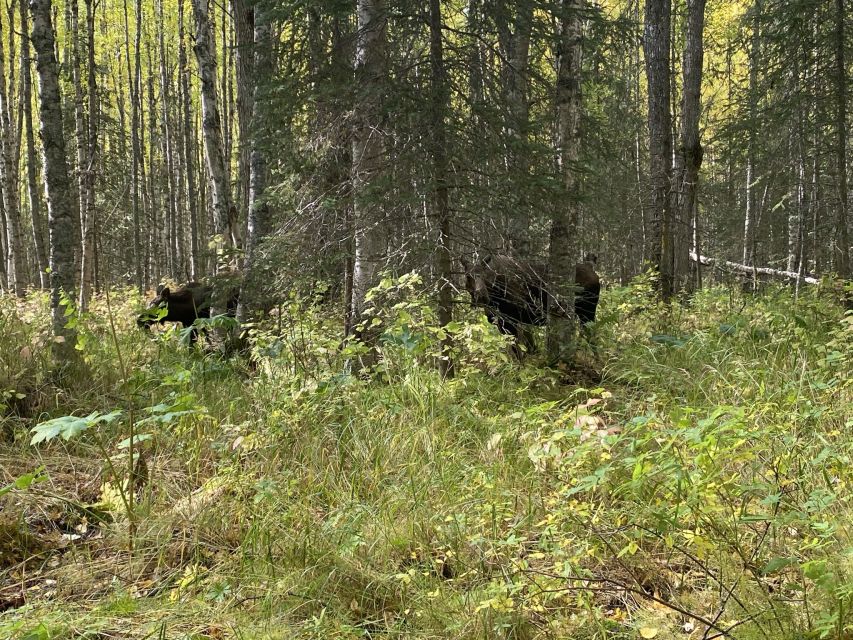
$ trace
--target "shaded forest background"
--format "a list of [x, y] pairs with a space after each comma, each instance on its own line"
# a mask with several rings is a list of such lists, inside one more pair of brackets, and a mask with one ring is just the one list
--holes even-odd
[[[388, 248], [383, 263], [397, 273], [417, 269], [433, 274], [445, 218], [452, 257], [503, 250], [534, 258], [547, 255], [552, 215], [564, 207], [576, 211], [575, 258], [593, 251], [608, 277], [625, 281], [655, 262], [660, 233], [650, 184], [646, 77], [643, 65], [643, 5], [633, 1], [577, 2], [475, 0], [442, 3], [439, 14], [444, 76], [434, 75], [429, 13], [423, 3], [372, 5], [382, 24], [382, 40], [368, 72], [355, 54], [360, 38], [355, 2], [210, 3], [207, 41], [215, 66], [207, 79], [199, 71], [197, 13], [189, 0], [125, 1], [52, 2], [67, 157], [72, 182], [75, 277], [84, 307], [90, 290], [123, 282], [144, 290], [166, 278], [183, 281], [216, 271], [217, 252], [246, 247], [250, 204], [250, 149], [262, 152], [268, 176], [261, 200], [270, 211], [259, 280], [263, 299], [323, 280], [341, 297], [354, 266], [356, 229], [381, 227]], [[705, 14], [700, 130], [703, 153], [695, 220], [675, 220], [676, 228], [701, 255], [808, 274], [846, 271], [848, 107], [850, 24], [843, 0], [709, 1]], [[37, 90], [23, 1], [6, 0], [2, 17], [0, 102], [3, 166], [2, 284], [10, 290], [46, 285], [47, 230], [39, 151]], [[556, 91], [562, 33], [568, 15], [582, 23], [581, 111], [571, 190], [564, 188]], [[672, 2], [669, 99], [676, 170], [680, 151], [682, 65], [688, 6]], [[227, 198], [219, 205], [203, 143], [204, 123], [218, 119]], [[435, 200], [435, 141], [440, 138], [448, 202], [442, 215]], [[367, 131], [372, 145], [368, 180], [354, 166], [353, 145]], [[261, 12], [271, 33], [261, 45], [252, 45], [254, 12]], [[435, 120], [435, 77], [442, 77], [446, 111]], [[216, 98], [217, 114], [204, 115], [201, 79]], [[368, 223], [356, 210], [361, 207], [382, 212]], [[219, 208], [231, 208], [227, 224]]]

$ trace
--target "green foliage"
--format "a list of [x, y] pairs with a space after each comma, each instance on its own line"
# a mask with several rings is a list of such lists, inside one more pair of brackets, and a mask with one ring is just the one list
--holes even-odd
[[[724, 288], [705, 289], [680, 305], [662, 306], [655, 298], [651, 276], [605, 293], [594, 353], [606, 366], [599, 386], [566, 385], [571, 372], [544, 370], [530, 357], [521, 364], [509, 358], [505, 339], [474, 310], [462, 312], [451, 326], [458, 376], [443, 382], [434, 367], [442, 339], [430, 293], [415, 275], [384, 280], [371, 297], [380, 355], [374, 377], [356, 377], [347, 368], [360, 345], [340, 345], [336, 310], [294, 294], [270, 318], [247, 329], [251, 361], [225, 360], [209, 346], [187, 351], [169, 331], [156, 341], [126, 323], [118, 334], [130, 360], [128, 381], [114, 373], [114, 352], [99, 339], [86, 342], [94, 367], [121, 392], [110, 406], [92, 403], [38, 428], [43, 438], [77, 434], [66, 446], [97, 459], [86, 443], [103, 441], [107, 459], [126, 454], [128, 416], [133, 411], [138, 455], [151, 461], [156, 487], [137, 520], [140, 555], [160, 567], [156, 589], [142, 576], [145, 591], [126, 591], [119, 601], [162, 612], [144, 633], [170, 633], [179, 626], [237, 628], [247, 635], [283, 638], [355, 638], [383, 634], [401, 637], [597, 638], [676, 637], [726, 632], [738, 638], [844, 637], [853, 628], [850, 519], [853, 322], [813, 290], [803, 290], [795, 302], [784, 288], [751, 298]], [[69, 615], [88, 620], [93, 628], [108, 628], [109, 607], [81, 612], [60, 597], [52, 605], [38, 599], [26, 625], [0, 622], [0, 634], [21, 636], [24, 629], [63, 628]], [[98, 335], [103, 317], [82, 315], [77, 333]], [[119, 522], [102, 525], [107, 546], [121, 539]]]
[[26, 490], [32, 485], [42, 482], [47, 479], [44, 473], [44, 467], [42, 466], [32, 472], [22, 475], [17, 478], [10, 484], [6, 486], [0, 487], [0, 497], [14, 490]]

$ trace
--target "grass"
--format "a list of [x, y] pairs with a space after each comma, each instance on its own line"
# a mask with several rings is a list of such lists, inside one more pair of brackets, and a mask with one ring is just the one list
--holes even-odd
[[[47, 371], [46, 300], [37, 294], [23, 303], [0, 299], [0, 392], [5, 392], [0, 487], [43, 465], [47, 480], [0, 495], [0, 637], [23, 638], [362, 638], [845, 638], [853, 630], [850, 527], [853, 325], [820, 289], [804, 291], [796, 302], [781, 288], [750, 298], [725, 288], [710, 288], [671, 308], [656, 304], [646, 280], [605, 293], [598, 325], [573, 370], [546, 369], [535, 355], [518, 364], [508, 358], [505, 341], [479, 317], [465, 316], [454, 327], [460, 376], [441, 382], [434, 367], [441, 336], [416, 278], [383, 283], [381, 367], [369, 380], [348, 373], [353, 351], [337, 347], [338, 328], [327, 310], [291, 301], [276, 321], [253, 332], [254, 364], [221, 358], [211, 349], [184, 350], [170, 333], [151, 338], [133, 328], [134, 295], [115, 291], [119, 344], [131, 374], [122, 380], [101, 300], [78, 323], [89, 376], [59, 391]], [[131, 408], [144, 435], [135, 474], [135, 526], [130, 526], [97, 444], [120, 461]], [[30, 427], [49, 418], [120, 410], [123, 418], [90, 428], [77, 438], [29, 446]]]

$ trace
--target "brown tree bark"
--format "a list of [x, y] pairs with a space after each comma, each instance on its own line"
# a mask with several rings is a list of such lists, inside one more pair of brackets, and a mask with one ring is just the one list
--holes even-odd
[[[680, 135], [680, 142], [676, 162], [675, 176], [677, 187], [677, 202], [679, 213], [675, 263], [678, 289], [685, 283], [682, 279], [688, 275], [689, 241], [693, 240], [693, 251], [698, 252], [695, 227], [696, 198], [699, 173], [703, 156], [703, 151], [700, 140], [699, 123], [701, 104], [701, 86], [704, 51], [703, 36], [706, 0], [687, 0], [687, 26], [682, 66], [683, 80]], [[698, 279], [693, 284], [698, 286]]]
[[76, 336], [74, 329], [67, 327], [61, 299], [64, 294], [73, 300], [74, 288], [74, 237], [73, 204], [65, 152], [65, 142], [63, 134], [62, 106], [55, 49], [55, 39], [51, 18], [51, 0], [31, 0], [32, 28], [31, 36], [36, 55], [39, 80], [40, 130], [43, 153], [43, 172], [47, 197], [50, 257], [51, 308], [55, 340], [53, 357], [59, 366], [68, 364], [74, 359]]
[[674, 258], [672, 214], [670, 193], [671, 189], [672, 147], [670, 101], [670, 30], [671, 0], [646, 0], [644, 39], [645, 64], [648, 87], [648, 104], [651, 204], [656, 240], [653, 246], [653, 260], [658, 268], [660, 276], [660, 290], [663, 300], [668, 301], [674, 293]]
[[[446, 115], [449, 105], [449, 90], [445, 65], [442, 32], [443, 27], [440, 0], [429, 0], [429, 12], [431, 77], [431, 151], [433, 167], [433, 204], [437, 230], [436, 270], [439, 283], [438, 316], [439, 324], [445, 329], [452, 321], [452, 257], [450, 244], [451, 216], [449, 200]], [[453, 342], [447, 333], [442, 342], [442, 354], [439, 362], [440, 374], [446, 378], [453, 378], [455, 370], [451, 352]]]
[[576, 241], [579, 215], [578, 179], [576, 173], [580, 147], [580, 135], [579, 130], [582, 101], [583, 10], [585, 6], [584, 0], [563, 0], [561, 8], [556, 96], [558, 155], [558, 163], [562, 181], [562, 200], [553, 211], [550, 231], [549, 272], [554, 301], [549, 312], [547, 348], [549, 361], [566, 363], [574, 356], [576, 322], [574, 311], [575, 266], [578, 261]]
[[267, 181], [267, 165], [266, 150], [262, 147], [260, 133], [264, 116], [262, 100], [258, 99], [259, 88], [262, 84], [262, 79], [272, 72], [274, 61], [272, 52], [271, 31], [268, 14], [257, 4], [253, 9], [248, 9], [245, 18], [253, 27], [252, 42], [247, 43], [241, 54], [244, 58], [248, 57], [252, 64], [249, 68], [244, 68], [244, 81], [248, 84], [242, 89], [251, 92], [252, 115], [245, 128], [248, 139], [240, 141], [249, 147], [249, 205], [244, 273], [244, 289], [241, 295], [237, 313], [238, 319], [243, 323], [250, 313], [259, 306], [250, 291], [255, 271], [258, 245], [269, 235], [271, 228], [270, 209], [265, 197]]
[[835, 25], [835, 41], [836, 93], [837, 104], [836, 113], [836, 147], [838, 198], [838, 208], [836, 226], [837, 245], [834, 252], [834, 269], [843, 277], [847, 278], [851, 277], [850, 246], [848, 227], [847, 137], [847, 72], [845, 58], [845, 0], [836, 0]]
[[[504, 58], [502, 72], [504, 97], [507, 105], [507, 116], [505, 124], [507, 139], [506, 165], [516, 179], [529, 173], [523, 150], [528, 140], [529, 130], [528, 88], [529, 82], [529, 55], [535, 5], [529, 0], [519, 2], [501, 2], [496, 17], [499, 38]], [[523, 258], [530, 258], [530, 207], [522, 188], [519, 192], [519, 199], [507, 222], [507, 229], [509, 237], [505, 239], [515, 254]], [[516, 12], [510, 28], [510, 16], [513, 5]]]

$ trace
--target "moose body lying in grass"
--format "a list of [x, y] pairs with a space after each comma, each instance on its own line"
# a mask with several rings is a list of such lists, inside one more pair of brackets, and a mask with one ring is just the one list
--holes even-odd
[[[210, 318], [214, 295], [213, 287], [197, 282], [190, 282], [173, 291], [167, 286], [161, 285], [157, 287], [155, 298], [149, 302], [147, 309], [137, 317], [137, 326], [148, 329], [152, 324], [159, 322], [161, 324], [168, 322], [180, 323], [185, 327], [191, 327], [197, 318]], [[226, 301], [226, 314], [233, 317], [236, 313], [237, 301], [237, 293], [231, 293]], [[190, 344], [194, 343], [198, 336], [198, 331], [194, 328], [190, 334]], [[164, 309], [165, 314], [157, 310]]]
[[[512, 336], [530, 352], [533, 345], [530, 337], [521, 325], [541, 326], [546, 324], [550, 309], [554, 302], [548, 288], [547, 270], [544, 266], [530, 264], [505, 255], [490, 256], [475, 264], [462, 261], [465, 272], [465, 287], [471, 296], [473, 304], [484, 307], [488, 318], [504, 333]], [[576, 265], [575, 277], [577, 288], [575, 299], [575, 312], [582, 326], [594, 321], [600, 293], [600, 279], [594, 268], [597, 257], [589, 253], [585, 261]]]

